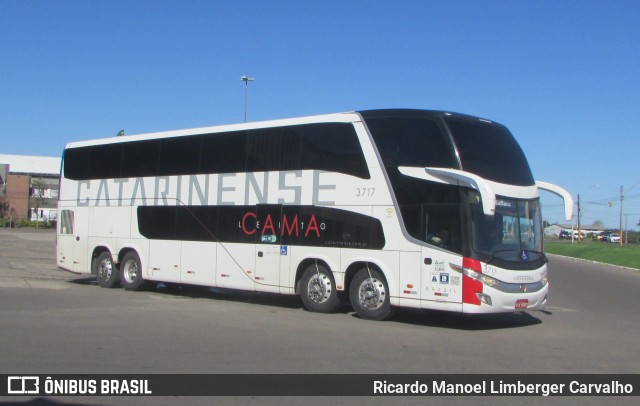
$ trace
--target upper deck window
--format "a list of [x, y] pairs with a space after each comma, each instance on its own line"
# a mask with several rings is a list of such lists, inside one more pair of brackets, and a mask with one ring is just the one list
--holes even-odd
[[529, 165], [522, 150], [508, 129], [501, 125], [475, 119], [464, 119], [448, 116], [445, 120], [451, 132], [459, 154], [463, 170], [476, 174], [486, 179], [497, 182], [521, 186], [529, 186], [535, 184]]
[[431, 119], [415, 117], [378, 117], [366, 119], [366, 122], [380, 154], [385, 167], [390, 168], [402, 166], [421, 167], [431, 167], [458, 168], [453, 151], [437, 123]]
[[75, 180], [160, 176], [171, 176], [205, 174], [305, 170], [320, 170], [341, 173], [365, 179], [370, 178], [369, 169], [353, 125], [349, 123], [314, 123], [309, 124], [247, 130], [223, 133], [203, 134], [175, 137], [102, 144], [66, 149], [64, 160], [64, 177]]

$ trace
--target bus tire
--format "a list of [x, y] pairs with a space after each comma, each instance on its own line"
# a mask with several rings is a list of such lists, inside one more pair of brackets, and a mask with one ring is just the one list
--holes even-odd
[[312, 264], [306, 268], [301, 277], [300, 282], [300, 293], [301, 299], [306, 309], [313, 312], [326, 313], [330, 313], [336, 311], [340, 306], [340, 302], [332, 273], [324, 266], [320, 264]]
[[142, 268], [138, 254], [134, 251], [129, 251], [124, 256], [120, 264], [120, 277], [121, 283], [125, 290], [136, 291], [144, 289], [145, 283], [142, 273]]
[[364, 319], [373, 320], [384, 320], [389, 318], [392, 314], [390, 303], [389, 290], [387, 283], [381, 272], [374, 268], [364, 268], [358, 271], [351, 282], [349, 290], [351, 305], [359, 316]]
[[120, 278], [118, 269], [114, 263], [111, 254], [106, 251], [101, 253], [98, 257], [93, 260], [92, 267], [92, 273], [96, 274], [97, 281], [99, 286], [105, 288], [111, 288], [115, 287], [119, 284]]

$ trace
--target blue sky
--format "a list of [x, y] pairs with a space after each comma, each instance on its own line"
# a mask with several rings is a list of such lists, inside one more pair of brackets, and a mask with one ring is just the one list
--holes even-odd
[[[0, 9], [0, 153], [58, 156], [68, 141], [114, 136], [121, 128], [130, 134], [242, 122], [244, 111], [244, 74], [256, 78], [249, 86], [248, 119], [252, 121], [376, 108], [415, 108], [449, 110], [489, 118], [509, 126], [524, 150], [536, 178], [561, 185], [584, 201], [582, 223], [603, 220], [608, 227], [620, 225], [620, 185], [625, 187], [624, 211], [630, 228], [640, 221], [640, 129], [640, 1], [407, 1], [244, 1], [142, 0], [76, 1], [1, 0]], [[544, 219], [563, 223], [560, 199], [543, 195]]]

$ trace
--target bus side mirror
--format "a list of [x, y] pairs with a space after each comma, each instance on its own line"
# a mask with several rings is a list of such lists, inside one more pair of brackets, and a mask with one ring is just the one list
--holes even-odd
[[438, 168], [428, 167], [424, 168], [414, 167], [406, 167], [402, 166], [397, 168], [402, 174], [416, 178], [439, 183], [469, 187], [479, 192], [482, 203], [483, 213], [488, 216], [495, 216], [495, 211], [496, 198], [492, 187], [485, 179], [477, 175], [464, 171], [446, 168]]
[[573, 214], [574, 204], [573, 199], [570, 193], [564, 189], [556, 185], [549, 183], [540, 181], [536, 181], [536, 185], [539, 189], [544, 190], [550, 192], [559, 196], [564, 200], [565, 212], [565, 217], [568, 222], [573, 218]]

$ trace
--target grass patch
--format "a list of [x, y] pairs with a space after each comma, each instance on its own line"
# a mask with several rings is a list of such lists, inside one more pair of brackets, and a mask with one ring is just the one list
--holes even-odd
[[545, 241], [545, 251], [548, 253], [589, 260], [616, 265], [640, 269], [640, 247], [636, 245], [627, 245], [621, 246], [618, 244], [612, 244], [600, 242], [585, 241], [578, 243]]

